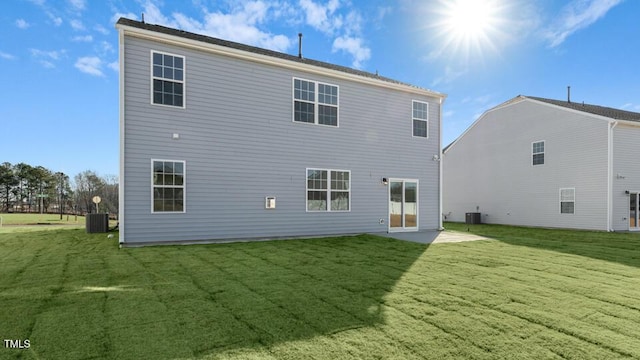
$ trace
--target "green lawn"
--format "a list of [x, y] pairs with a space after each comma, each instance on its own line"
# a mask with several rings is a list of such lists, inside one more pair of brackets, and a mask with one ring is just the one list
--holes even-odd
[[[469, 230], [499, 240], [427, 245], [399, 241], [368, 235], [302, 240], [118, 249], [116, 238], [108, 239], [106, 234], [86, 234], [82, 228], [0, 235], [0, 339], [30, 339], [29, 350], [0, 349], [0, 358], [21, 359], [347, 359], [352, 358], [375, 359], [591, 359], [640, 358], [640, 234], [615, 234], [533, 229], [493, 226], [473, 226]], [[466, 225], [447, 223], [446, 227], [466, 231]]]
[[85, 219], [83, 216], [77, 216], [63, 214], [62, 221], [59, 214], [48, 214], [26, 213], [0, 213], [0, 218], [2, 218], [2, 226], [45, 225], [74, 225], [79, 224], [84, 225]]

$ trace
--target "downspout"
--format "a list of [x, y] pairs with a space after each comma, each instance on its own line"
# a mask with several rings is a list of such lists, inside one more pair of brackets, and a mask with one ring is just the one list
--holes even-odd
[[119, 191], [118, 195], [119, 205], [118, 216], [119, 238], [119, 246], [122, 247], [125, 240], [125, 198], [124, 194], [125, 188], [125, 163], [124, 165], [125, 156], [124, 152], [125, 148], [125, 123], [125, 104], [124, 106], [125, 97], [124, 90], [125, 92], [124, 81], [125, 73], [124, 54], [125, 50], [124, 41], [124, 31], [121, 27], [118, 32], [119, 41], [119, 138]]
[[612, 214], [613, 208], [612, 199], [613, 187], [613, 129], [617, 126], [618, 122], [616, 121], [610, 121], [608, 125], [608, 168], [607, 191], [607, 231], [611, 232], [614, 231], [612, 222], [613, 222]]
[[439, 119], [439, 155], [439, 202], [439, 225], [438, 230], [440, 231], [444, 230], [443, 223], [443, 163], [444, 159], [443, 155], [442, 142], [442, 126], [443, 128], [442, 119], [442, 106], [445, 98], [440, 98]]

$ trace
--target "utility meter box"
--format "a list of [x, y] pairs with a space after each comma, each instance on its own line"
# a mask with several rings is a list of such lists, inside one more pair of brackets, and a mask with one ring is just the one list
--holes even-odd
[[268, 196], [266, 197], [265, 198], [265, 209], [275, 209], [276, 207], [276, 197], [272, 196]]

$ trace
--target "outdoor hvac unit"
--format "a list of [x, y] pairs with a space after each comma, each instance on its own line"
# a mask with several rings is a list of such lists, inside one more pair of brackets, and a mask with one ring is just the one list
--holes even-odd
[[466, 213], [465, 219], [465, 223], [468, 224], [481, 224], [481, 213], [477, 212], [469, 212], [471, 213]]
[[108, 232], [109, 218], [109, 213], [96, 213], [98, 214], [92, 213], [94, 214], [86, 214], [86, 233], [103, 233]]

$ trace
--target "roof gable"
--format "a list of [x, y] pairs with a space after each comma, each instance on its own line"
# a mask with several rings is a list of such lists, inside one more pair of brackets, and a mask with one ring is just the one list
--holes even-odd
[[633, 112], [607, 107], [589, 104], [564, 101], [530, 96], [519, 95], [487, 110], [477, 119], [460, 135], [453, 141], [443, 148], [443, 153], [445, 153], [470, 131], [478, 123], [489, 113], [508, 106], [528, 100], [532, 100], [548, 104], [573, 110], [616, 120], [628, 121], [640, 123], [640, 113]]

